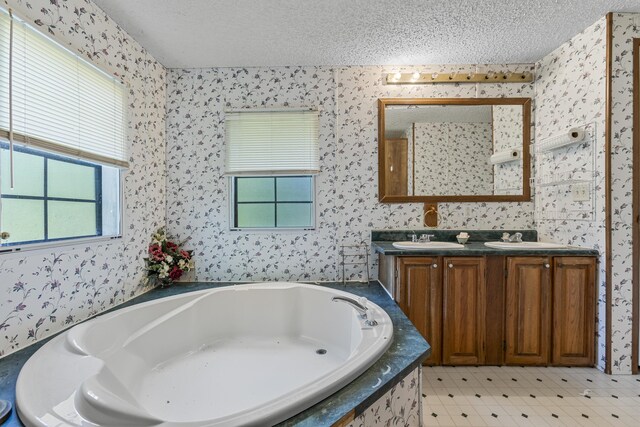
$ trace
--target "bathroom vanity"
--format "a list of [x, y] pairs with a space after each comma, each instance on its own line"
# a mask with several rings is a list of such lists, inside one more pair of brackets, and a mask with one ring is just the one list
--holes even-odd
[[[596, 286], [597, 251], [574, 247], [550, 249], [501, 249], [486, 247], [485, 242], [499, 240], [502, 231], [469, 231], [473, 239], [461, 249], [398, 249], [393, 246], [393, 241], [404, 240], [414, 231], [373, 231], [372, 246], [379, 255], [380, 280], [385, 288], [430, 344], [433, 352], [424, 364], [435, 365], [527, 365], [550, 366], [593, 366], [595, 362]], [[454, 241], [457, 231], [427, 230], [438, 241]], [[537, 241], [536, 231], [521, 230], [524, 240]]]

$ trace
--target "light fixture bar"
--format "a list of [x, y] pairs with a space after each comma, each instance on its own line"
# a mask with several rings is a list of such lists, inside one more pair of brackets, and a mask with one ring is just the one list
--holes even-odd
[[509, 72], [505, 73], [501, 72], [477, 73], [425, 73], [414, 72], [410, 73], [388, 73], [385, 80], [386, 84], [395, 85], [421, 84], [440, 83], [531, 83], [534, 79], [534, 75], [530, 72]]

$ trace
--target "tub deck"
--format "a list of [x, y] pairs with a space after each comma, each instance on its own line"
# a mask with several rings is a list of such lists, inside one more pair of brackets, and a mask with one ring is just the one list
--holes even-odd
[[[330, 426], [351, 414], [356, 417], [410, 372], [420, 365], [423, 359], [429, 355], [430, 347], [396, 304], [376, 281], [369, 284], [350, 284], [346, 286], [336, 283], [325, 283], [321, 285], [364, 296], [384, 309], [392, 319], [394, 326], [394, 340], [390, 347], [377, 362], [363, 374], [348, 385], [324, 400], [278, 425], [281, 426]], [[0, 359], [0, 399], [10, 400], [15, 407], [15, 385], [19, 371], [28, 358], [49, 339], [46, 339], [15, 353]], [[156, 299], [188, 292], [233, 285], [232, 283], [217, 284], [207, 283], [181, 283], [173, 287], [153, 290], [113, 308], [113, 310]], [[3, 426], [22, 426], [14, 410], [11, 416]], [[260, 362], [256, 361], [244, 374], [259, 374]], [[247, 366], [251, 364], [242, 362], [237, 366]]]

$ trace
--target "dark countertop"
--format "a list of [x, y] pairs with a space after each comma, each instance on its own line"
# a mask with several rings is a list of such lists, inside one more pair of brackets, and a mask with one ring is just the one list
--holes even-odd
[[[355, 380], [331, 396], [280, 424], [278, 426], [330, 426], [354, 409], [355, 418], [399, 381], [421, 364], [431, 351], [430, 347], [413, 325], [377, 281], [369, 284], [356, 284], [322, 283], [321, 285], [353, 293], [367, 298], [381, 307], [389, 314], [393, 322], [394, 330], [393, 342], [387, 351], [364, 373]], [[14, 407], [11, 417], [1, 426], [22, 426], [15, 411], [15, 386], [19, 371], [28, 358], [53, 337], [51, 337], [0, 359], [0, 399], [9, 400]], [[109, 311], [172, 295], [211, 288], [234, 285], [230, 283], [221, 284], [203, 283], [180, 283], [168, 288], [157, 288], [116, 307]]]
[[522, 234], [522, 240], [527, 241], [537, 241], [537, 230], [517, 229], [485, 230], [474, 230], [464, 229], [456, 230], [427, 228], [425, 229], [407, 229], [371, 230], [370, 237], [371, 242], [384, 241], [392, 242], [397, 241], [410, 241], [413, 234], [419, 235], [424, 234], [429, 234], [434, 236], [432, 240], [437, 241], [452, 242], [456, 242], [456, 236], [463, 231], [469, 233], [469, 242], [475, 242], [498, 241], [505, 232], [511, 234], [518, 232]]
[[[484, 245], [484, 242], [499, 241], [503, 233], [513, 234], [518, 232], [522, 234], [522, 241], [537, 241], [537, 230], [517, 230], [513, 229], [493, 230], [474, 230], [410, 229], [401, 230], [371, 230], [371, 242], [374, 252], [386, 255], [395, 255], [468, 256], [503, 255], [509, 256], [522, 255], [552, 256], [556, 255], [565, 256], [599, 256], [597, 249], [576, 247], [572, 246], [560, 249], [537, 249], [515, 250], [491, 248]], [[393, 247], [392, 243], [396, 241], [411, 241], [411, 235], [429, 234], [434, 236], [432, 241], [451, 242], [457, 242], [456, 237], [462, 231], [467, 232], [470, 237], [464, 248], [458, 249], [437, 249], [413, 250], [400, 249]]]
[[436, 249], [414, 250], [400, 249], [393, 247], [392, 241], [372, 241], [372, 247], [375, 252], [386, 255], [410, 255], [423, 256], [427, 255], [434, 256], [484, 256], [488, 255], [521, 256], [537, 255], [538, 256], [598, 256], [598, 250], [576, 247], [570, 247], [559, 249], [537, 249], [517, 250], [501, 249], [486, 247], [483, 242], [473, 242], [465, 244], [465, 247], [460, 249]]

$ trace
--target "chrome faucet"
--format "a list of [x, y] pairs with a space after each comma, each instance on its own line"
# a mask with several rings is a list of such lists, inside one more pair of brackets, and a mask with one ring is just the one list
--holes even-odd
[[435, 235], [433, 234], [421, 234], [419, 238], [419, 241], [420, 243], [431, 242], [431, 238], [435, 237]]
[[336, 302], [340, 301], [341, 302], [345, 302], [353, 308], [359, 313], [359, 317], [365, 321], [364, 323], [368, 326], [376, 326], [378, 323], [374, 320], [369, 320], [367, 317], [367, 313], [368, 309], [366, 306], [366, 298], [361, 299], [362, 303], [357, 301], [352, 298], [340, 296], [332, 296], [332, 301]]
[[523, 242], [522, 237], [522, 233], [517, 232], [512, 235], [509, 235], [511, 234], [504, 232], [501, 238], [502, 242], [521, 243]]
[[411, 236], [411, 241], [414, 242], [418, 242], [418, 237], [416, 233], [412, 233]]
[[522, 243], [522, 233], [517, 232], [510, 236], [509, 238], [509, 242], [518, 243]]

